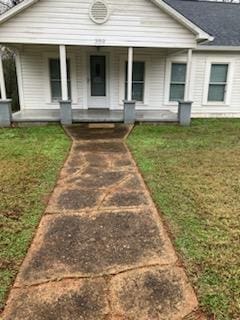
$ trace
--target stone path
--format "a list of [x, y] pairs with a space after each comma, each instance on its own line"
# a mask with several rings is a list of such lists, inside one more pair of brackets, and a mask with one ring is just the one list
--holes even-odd
[[74, 140], [72, 149], [63, 169], [30, 249], [18, 275], [3, 315], [3, 319], [10, 320], [155, 320], [199, 319], [196, 312], [198, 305], [195, 295], [182, 268], [180, 267], [173, 248], [149, 194], [123, 139], [128, 131], [128, 127], [120, 126], [99, 129], [85, 125], [68, 128], [68, 132]]

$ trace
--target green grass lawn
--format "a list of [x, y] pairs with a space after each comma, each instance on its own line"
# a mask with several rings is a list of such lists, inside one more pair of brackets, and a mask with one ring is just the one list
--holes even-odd
[[6, 297], [12, 283], [29, 246], [32, 238], [40, 219], [46, 205], [49, 194], [52, 190], [56, 181], [57, 176], [67, 154], [70, 145], [70, 141], [59, 126], [49, 126], [45, 127], [24, 128], [12, 129], [0, 129], [0, 309], [3, 308]]
[[240, 120], [234, 119], [230, 120], [194, 120], [190, 129], [172, 125], [160, 126], [146, 125], [136, 126], [128, 141], [129, 146], [152, 193], [154, 199], [172, 235], [175, 246], [185, 265], [188, 274], [197, 292], [202, 309], [213, 319], [221, 320], [240, 319], [240, 164]]

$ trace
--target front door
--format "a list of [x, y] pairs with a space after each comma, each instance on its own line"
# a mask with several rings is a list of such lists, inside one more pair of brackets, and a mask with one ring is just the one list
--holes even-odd
[[90, 66], [89, 75], [90, 75], [89, 80], [89, 98], [88, 107], [91, 108], [108, 108], [107, 97], [107, 65], [106, 56], [104, 55], [90, 55], [90, 59], [89, 68]]

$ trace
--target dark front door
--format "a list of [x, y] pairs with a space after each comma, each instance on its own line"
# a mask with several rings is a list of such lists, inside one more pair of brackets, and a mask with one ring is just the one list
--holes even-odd
[[90, 58], [90, 97], [89, 105], [90, 107], [94, 107], [105, 108], [106, 106], [107, 87], [106, 84], [106, 56], [102, 55], [91, 55]]
[[95, 97], [99, 97], [106, 96], [106, 57], [104, 56], [91, 56], [90, 58], [91, 78], [91, 96]]

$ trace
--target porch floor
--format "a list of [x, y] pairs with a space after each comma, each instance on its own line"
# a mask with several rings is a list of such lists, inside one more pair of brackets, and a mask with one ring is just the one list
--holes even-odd
[[[86, 110], [80, 109], [74, 109], [73, 112], [73, 122], [123, 122], [123, 110], [96, 109], [90, 109]], [[13, 114], [13, 122], [60, 122], [60, 110], [42, 109], [26, 109], [17, 112]], [[136, 110], [136, 121], [143, 122], [177, 122], [177, 113], [172, 112], [168, 110]]]

